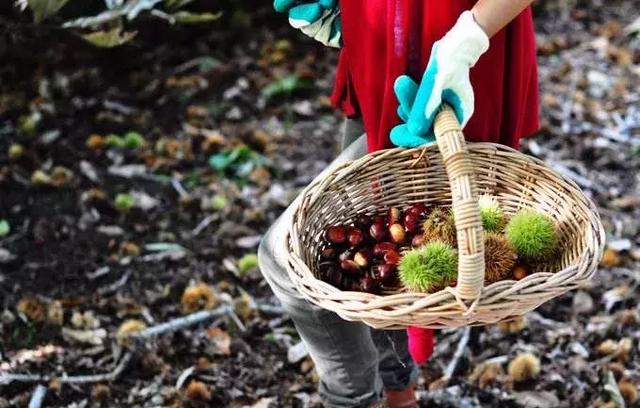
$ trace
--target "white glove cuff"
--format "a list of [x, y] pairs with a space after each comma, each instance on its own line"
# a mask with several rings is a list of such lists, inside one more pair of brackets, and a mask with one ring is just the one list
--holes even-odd
[[442, 47], [448, 49], [443, 51], [451, 58], [455, 58], [466, 63], [470, 68], [474, 65], [480, 57], [489, 47], [489, 37], [475, 20], [471, 11], [467, 10], [462, 13], [453, 27], [441, 40]]

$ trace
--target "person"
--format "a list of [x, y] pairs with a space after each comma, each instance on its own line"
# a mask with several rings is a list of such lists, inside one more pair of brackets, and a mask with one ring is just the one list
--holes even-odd
[[[495, 142], [518, 148], [520, 139], [538, 130], [539, 107], [535, 40], [530, 0], [342, 0], [275, 0], [275, 11], [287, 13], [292, 26], [328, 46], [341, 47], [332, 101], [347, 117], [343, 132], [342, 153], [317, 177], [322, 177], [342, 163], [360, 157], [369, 152], [394, 146], [414, 147], [433, 141], [433, 119], [442, 102], [451, 105], [464, 128], [465, 137], [472, 142]], [[297, 203], [296, 199], [265, 235], [258, 252], [260, 268], [266, 280], [291, 317], [315, 364], [320, 378], [319, 393], [328, 407], [370, 407], [385, 403], [390, 407], [416, 407], [414, 384], [418, 374], [417, 365], [429, 357], [433, 349], [433, 333], [430, 329], [409, 328], [407, 332], [374, 330], [361, 323], [347, 321], [306, 301], [293, 285], [286, 272], [286, 229]]]

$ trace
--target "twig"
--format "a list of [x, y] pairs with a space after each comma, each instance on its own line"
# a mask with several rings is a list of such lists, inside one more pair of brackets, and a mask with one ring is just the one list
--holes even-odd
[[464, 327], [463, 331], [455, 352], [450, 362], [447, 366], [444, 372], [443, 378], [445, 381], [445, 386], [452, 377], [456, 369], [459, 362], [467, 347], [469, 340], [471, 331], [471, 327]]
[[215, 220], [218, 216], [217, 214], [211, 214], [206, 217], [192, 230], [191, 235], [195, 237], [196, 236], [200, 234], [203, 230], [207, 228], [210, 223]]
[[[0, 372], [0, 385], [8, 384], [15, 381], [24, 382], [48, 382], [55, 380], [61, 383], [75, 384], [114, 381], [122, 372], [127, 366], [133, 355], [134, 349], [128, 351], [121, 359], [117, 366], [111, 372], [93, 375], [67, 376], [56, 377], [27, 374]], [[213, 318], [224, 316], [231, 316], [232, 320], [234, 313], [230, 305], [224, 305], [211, 310], [206, 310], [197, 312], [156, 325], [137, 332], [130, 333], [128, 337], [138, 340], [146, 339], [185, 328]], [[245, 327], [236, 315], [242, 331]]]
[[173, 187], [179, 195], [181, 199], [188, 199], [190, 198], [190, 194], [186, 191], [180, 182], [176, 177], [172, 177], [171, 179], [171, 183]]
[[189, 315], [171, 320], [167, 322], [156, 325], [140, 331], [131, 333], [129, 337], [136, 339], [144, 339], [179, 330], [186, 327], [202, 322], [206, 320], [225, 315], [230, 315], [231, 307], [227, 305], [223, 305], [211, 310], [206, 310], [193, 313]]
[[282, 306], [277, 305], [263, 304], [257, 304], [256, 306], [257, 310], [266, 314], [281, 315], [285, 313], [285, 312]]
[[133, 355], [133, 351], [128, 351], [121, 359], [117, 366], [112, 371], [107, 373], [91, 375], [69, 376], [64, 375], [60, 377], [55, 377], [26, 374], [15, 374], [0, 372], [0, 385], [8, 384], [15, 381], [26, 382], [50, 382], [54, 380], [61, 383], [75, 384], [114, 381], [122, 372], [127, 366]]
[[548, 327], [557, 328], [565, 326], [565, 324], [561, 322], [546, 318], [541, 315], [537, 312], [531, 312], [527, 314], [527, 318], [531, 320], [539, 323], [543, 325]]
[[246, 332], [246, 327], [238, 316], [233, 309], [230, 309], [229, 313], [229, 317], [233, 320], [235, 324], [241, 332]]
[[47, 392], [47, 387], [43, 386], [42, 384], [38, 384], [36, 387], [32, 396], [29, 403], [28, 408], [39, 408], [41, 407]]
[[192, 375], [195, 370], [195, 366], [191, 366], [183, 371], [178, 378], [176, 382], [175, 388], [180, 390], [188, 378]]
[[121, 278], [109, 285], [104, 287], [98, 288], [98, 294], [103, 295], [115, 292], [121, 287], [125, 285], [129, 278], [132, 272], [128, 271], [121, 277]]

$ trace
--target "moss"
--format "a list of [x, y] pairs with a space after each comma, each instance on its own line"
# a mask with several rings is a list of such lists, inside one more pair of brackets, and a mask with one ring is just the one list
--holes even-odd
[[538, 260], [546, 258], [550, 256], [555, 252], [557, 243], [557, 233], [552, 219], [548, 216], [532, 210], [521, 210], [512, 217], [506, 227], [506, 235], [509, 240], [514, 246], [518, 255], [524, 258]]
[[398, 269], [400, 280], [410, 291], [424, 292], [428, 292], [442, 286], [452, 279], [457, 278], [457, 255], [455, 250], [449, 245], [440, 241], [434, 241], [427, 244], [420, 248], [411, 250], [405, 253], [399, 262]]

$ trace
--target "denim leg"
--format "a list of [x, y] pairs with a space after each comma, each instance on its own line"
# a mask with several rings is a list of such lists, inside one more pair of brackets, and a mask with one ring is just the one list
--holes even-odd
[[378, 351], [379, 357], [379, 372], [385, 389], [392, 390], [400, 390], [404, 389], [416, 380], [419, 372], [408, 351], [407, 342], [407, 335], [405, 330], [381, 330], [371, 329], [371, 333], [373, 341]]
[[[292, 319], [298, 332], [305, 343], [314, 362], [320, 378], [319, 392], [327, 407], [368, 407], [382, 399], [382, 384], [378, 366], [378, 351], [372, 339], [369, 327], [361, 323], [345, 321], [334, 313], [315, 306], [303, 298], [290, 280], [285, 268], [287, 251], [285, 240], [286, 229], [299, 200], [295, 200], [285, 211], [264, 236], [258, 251], [259, 265], [265, 279]], [[328, 167], [323, 174], [341, 163], [360, 157], [366, 153], [366, 143], [363, 135], [347, 147]]]
[[347, 118], [344, 122], [342, 132], [341, 151], [343, 151], [355, 141], [362, 135], [364, 134], [364, 128], [363, 124], [361, 120], [356, 118]]
[[306, 345], [320, 378], [319, 392], [327, 407], [368, 407], [380, 400], [382, 393], [382, 382], [378, 372], [378, 353], [370, 335], [369, 328], [362, 323], [345, 321], [334, 313], [320, 308], [305, 300], [290, 281], [284, 266], [285, 258], [281, 252], [285, 222], [280, 218], [265, 236], [259, 248], [258, 254], [261, 271], [285, 310], [292, 319], [300, 336]]
[[[286, 258], [286, 246], [285, 239], [286, 229], [299, 200], [295, 200], [285, 211], [264, 236], [258, 251], [259, 265], [265, 279], [292, 319], [300, 336], [306, 344], [320, 377], [319, 392], [327, 407], [368, 407], [381, 400], [383, 386], [389, 389], [403, 389], [415, 379], [417, 371], [407, 351], [407, 340], [405, 331], [385, 331], [373, 330], [361, 323], [345, 321], [334, 313], [320, 308], [310, 303], [303, 298], [290, 280], [285, 268]], [[342, 152], [318, 178], [325, 174], [343, 162], [361, 157], [366, 153], [365, 135], [353, 140], [362, 127], [357, 120], [348, 120], [345, 124]]]

